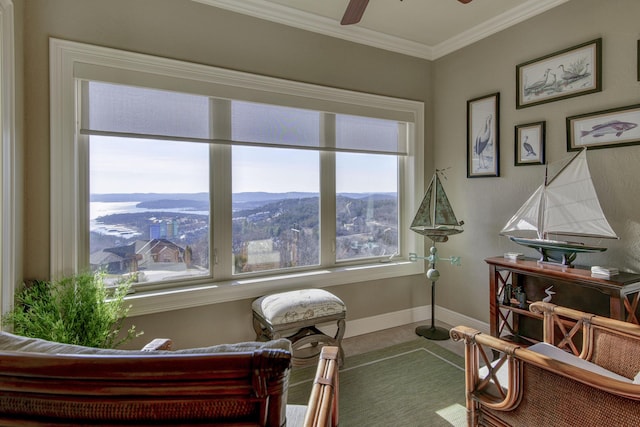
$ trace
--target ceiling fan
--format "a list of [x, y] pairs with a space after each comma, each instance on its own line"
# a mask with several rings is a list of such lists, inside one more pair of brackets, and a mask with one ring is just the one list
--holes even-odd
[[[360, 21], [369, 2], [369, 0], [350, 0], [346, 10], [341, 21], [341, 25], [349, 25], [357, 23]], [[473, 0], [458, 0], [461, 3], [466, 4]]]

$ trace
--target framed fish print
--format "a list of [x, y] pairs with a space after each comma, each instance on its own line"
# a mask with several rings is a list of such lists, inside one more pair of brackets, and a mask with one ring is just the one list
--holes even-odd
[[515, 157], [515, 166], [532, 165], [540, 165], [545, 163], [545, 133], [546, 121], [532, 123], [519, 125], [515, 126], [515, 145], [514, 149]]
[[584, 148], [593, 149], [607, 148], [615, 146], [640, 145], [640, 104], [629, 106], [599, 111], [597, 112], [573, 116], [566, 118], [567, 146], [567, 151], [576, 151]]
[[601, 91], [602, 87], [602, 38], [594, 40], [575, 46], [520, 64], [516, 66], [516, 108], [519, 109], [549, 102]]
[[484, 96], [467, 101], [467, 178], [484, 177], [499, 177], [499, 107], [500, 93], [494, 93], [489, 95]]

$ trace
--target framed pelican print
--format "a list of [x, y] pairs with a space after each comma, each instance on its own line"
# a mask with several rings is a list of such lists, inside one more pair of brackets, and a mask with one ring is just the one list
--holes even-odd
[[515, 157], [515, 166], [532, 165], [540, 165], [545, 163], [545, 130], [546, 122], [542, 121], [533, 123], [518, 125], [515, 126], [515, 145], [514, 149]]
[[484, 96], [467, 101], [467, 178], [484, 177], [499, 177], [499, 107], [500, 93], [494, 93], [489, 95]]
[[602, 55], [602, 38], [594, 40], [575, 46], [520, 64], [516, 66], [516, 108], [519, 109], [558, 100], [601, 91], [602, 85], [601, 59]]

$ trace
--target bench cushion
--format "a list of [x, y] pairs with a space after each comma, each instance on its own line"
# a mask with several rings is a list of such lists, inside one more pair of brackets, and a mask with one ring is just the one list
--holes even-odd
[[346, 308], [344, 302], [334, 295], [327, 291], [320, 289], [305, 289], [274, 294], [261, 297], [255, 300], [252, 304], [252, 310], [272, 325], [281, 325], [335, 315], [346, 312]]
[[250, 352], [259, 349], [264, 349], [268, 348], [277, 349], [282, 349], [291, 352], [291, 344], [289, 340], [284, 339], [280, 339], [263, 342], [243, 342], [235, 344], [224, 344], [206, 347], [193, 348], [181, 350], [169, 351], [164, 350], [158, 351], [146, 352], [138, 350], [126, 350], [94, 348], [68, 344], [64, 344], [35, 338], [30, 338], [16, 335], [4, 332], [0, 332], [0, 351], [31, 352], [53, 354], [84, 354], [107, 355], [150, 355], [167, 353], [171, 355], [182, 354], [203, 354], [233, 352]]

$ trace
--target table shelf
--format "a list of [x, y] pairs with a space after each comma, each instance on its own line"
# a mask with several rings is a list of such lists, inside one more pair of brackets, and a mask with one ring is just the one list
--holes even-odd
[[[553, 285], [552, 303], [570, 308], [637, 324], [640, 317], [640, 274], [627, 273], [623, 272], [608, 279], [592, 276], [589, 267], [571, 267], [542, 264], [532, 259], [524, 259], [512, 260], [501, 257], [492, 257], [485, 260], [490, 268], [490, 330], [492, 335], [515, 339], [516, 341], [535, 342], [542, 340], [542, 316], [529, 312], [528, 303], [541, 300], [547, 296], [544, 290]], [[527, 300], [527, 308], [521, 308], [515, 305], [503, 304], [505, 290], [510, 287], [514, 290], [519, 286], [525, 292]]]

